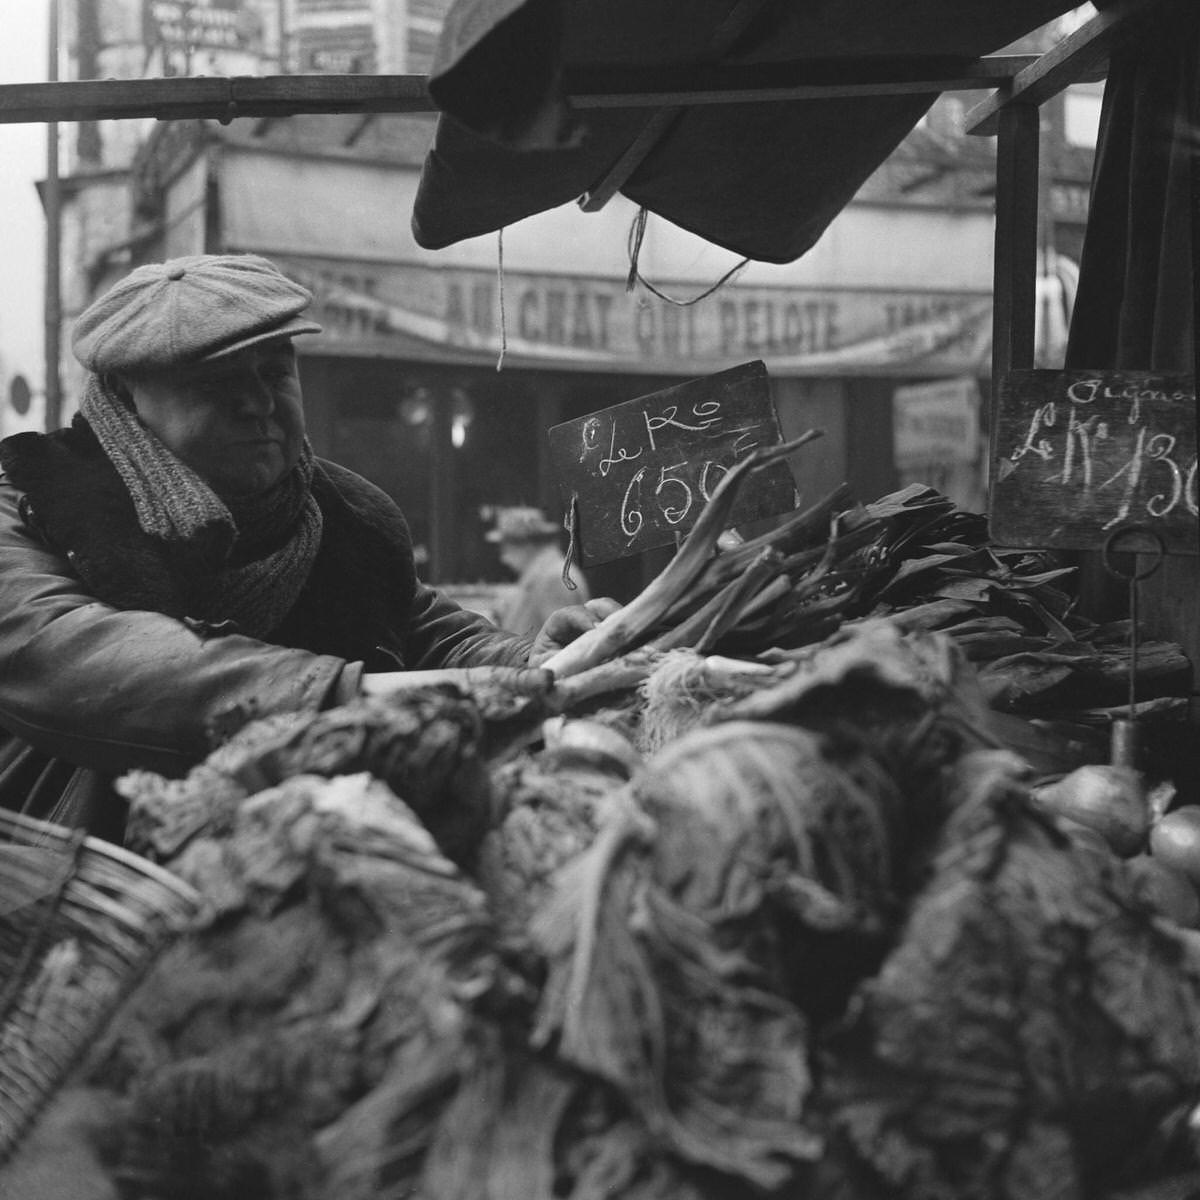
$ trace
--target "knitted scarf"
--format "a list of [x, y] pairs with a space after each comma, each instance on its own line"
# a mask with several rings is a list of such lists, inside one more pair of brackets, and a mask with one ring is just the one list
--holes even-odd
[[177, 458], [98, 375], [90, 375], [80, 409], [130, 495], [142, 530], [172, 546], [199, 539], [219, 548], [219, 560], [205, 590], [205, 610], [194, 615], [213, 622], [232, 621], [249, 636], [266, 637], [290, 611], [308, 577], [321, 540], [322, 516], [311, 490], [315, 456], [306, 438], [298, 465], [267, 492], [225, 503], [194, 470]]

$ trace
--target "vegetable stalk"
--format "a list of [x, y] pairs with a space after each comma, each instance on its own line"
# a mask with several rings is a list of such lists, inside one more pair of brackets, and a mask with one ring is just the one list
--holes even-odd
[[667, 567], [635, 599], [540, 664], [557, 678], [575, 674], [621, 653], [648, 635], [699, 576], [710, 559], [718, 537], [725, 530], [739, 487], [751, 472], [791, 453], [808, 442], [824, 435], [822, 430], [810, 430], [793, 441], [757, 450], [738, 463], [722, 478], [696, 523]]

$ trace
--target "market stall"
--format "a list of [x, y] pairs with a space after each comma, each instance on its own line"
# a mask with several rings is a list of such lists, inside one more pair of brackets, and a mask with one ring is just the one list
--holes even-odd
[[[38, 868], [0, 875], [0, 950], [11, 977], [0, 1007], [0, 1190], [34, 1198], [70, 1162], [89, 1197], [601, 1197], [665, 1197], [1186, 1197], [1200, 1179], [1200, 898], [1192, 660], [1196, 616], [1156, 630], [1079, 608], [1078, 566], [1055, 553], [1052, 534], [1079, 503], [1059, 487], [1064, 511], [1002, 544], [987, 520], [918, 483], [886, 496], [854, 497], [842, 487], [748, 539], [729, 538], [738, 503], [788, 456], [815, 452], [818, 432], [739, 456], [712, 475], [669, 564], [634, 601], [539, 668], [415, 674], [392, 696], [248, 723], [181, 780], [135, 771], [120, 782], [131, 807], [127, 869], [172, 895], [171, 921], [124, 930], [120, 873], [97, 890], [75, 868], [95, 843], [55, 841], [52, 887], [30, 885]], [[1063, 6], [1029, 7], [969, 44], [925, 41], [939, 61], [840, 62], [836, 85], [810, 64], [773, 72], [768, 87], [795, 94], [865, 92], [878, 155], [946, 79], [1010, 79], [981, 115], [1000, 129], [995, 364], [1005, 420], [1030, 408], [1047, 426], [1047, 380], [1030, 380], [1035, 249], [1030, 202], [1038, 101], [1124, 41], [1150, 3], [1116, 4], [1045, 60], [997, 65], [974, 56]], [[181, 86], [0, 94], [0, 112], [21, 114], [289, 111], [426, 104], [431, 90], [394, 81], [168, 81]], [[696, 162], [691, 118], [628, 116], [637, 94], [658, 114], [664, 97], [622, 88], [628, 104], [590, 147], [611, 163], [572, 194], [624, 187], [649, 209], [681, 195], [652, 150]], [[440, 188], [464, 163], [506, 175], [513, 147], [460, 159], [467, 128], [454, 126], [434, 153], [428, 184], [440, 220], [464, 219]], [[1191, 389], [1192, 472], [1148, 546], [1195, 565], [1195, 386]], [[830, 126], [842, 149], [792, 250], [798, 254], [866, 164]], [[118, 934], [135, 953], [101, 1023], [91, 1009], [94, 957]], [[1148, 522], [1141, 513], [1082, 543], [1058, 542], [1125, 571]], [[747, 87], [744, 61], [705, 79], [673, 87], [669, 108]], [[477, 5], [447, 35], [454, 65], [487, 64]], [[768, 9], [738, 4], [730, 23], [694, 33], [734, 53]], [[1136, 347], [1129, 357], [1076, 369], [1195, 375]], [[526, 75], [526, 114], [560, 104], [554, 68]], [[1173, 398], [1171, 437], [1187, 436], [1186, 385], [1174, 379], [1153, 392]], [[8, 835], [20, 865], [49, 831], [17, 822]], [[57, 1056], [32, 1089], [15, 1088], [51, 1037]], [[506, 115], [505, 134], [565, 127]], [[1194, 41], [1185, 5], [1159, 0]], [[517, 187], [522, 205], [554, 197]], [[1110, 762], [1114, 727], [1127, 756]]]

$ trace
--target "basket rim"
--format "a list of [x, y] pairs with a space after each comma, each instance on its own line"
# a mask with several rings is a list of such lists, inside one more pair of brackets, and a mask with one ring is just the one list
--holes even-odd
[[[118, 845], [87, 834], [82, 840], [82, 853], [115, 862], [160, 885], [190, 907], [199, 908], [203, 901], [201, 894], [179, 876], [146, 858]], [[43, 847], [49, 849], [70, 845], [77, 832], [68, 827], [0, 808], [0, 845]], [[23, 833], [27, 836], [19, 841], [5, 838], [5, 832]]]

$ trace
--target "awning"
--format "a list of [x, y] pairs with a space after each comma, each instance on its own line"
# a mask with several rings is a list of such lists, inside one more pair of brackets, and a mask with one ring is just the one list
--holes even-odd
[[924, 114], [936, 94], [900, 94], [744, 103], [694, 103], [686, 107], [571, 109], [563, 81], [615, 69], [654, 86], [699, 65], [717, 65], [750, 79], [779, 76], [797, 62], [836, 76], [837, 68], [914, 61], [966, 62], [995, 51], [1076, 6], [1076, 0], [799, 0], [789, 4], [760, 0], [458, 0], [447, 17], [428, 86], [442, 113], [413, 211], [413, 231], [420, 246], [439, 249], [613, 186], [647, 210], [738, 254], [767, 262], [790, 262], [803, 254]]

